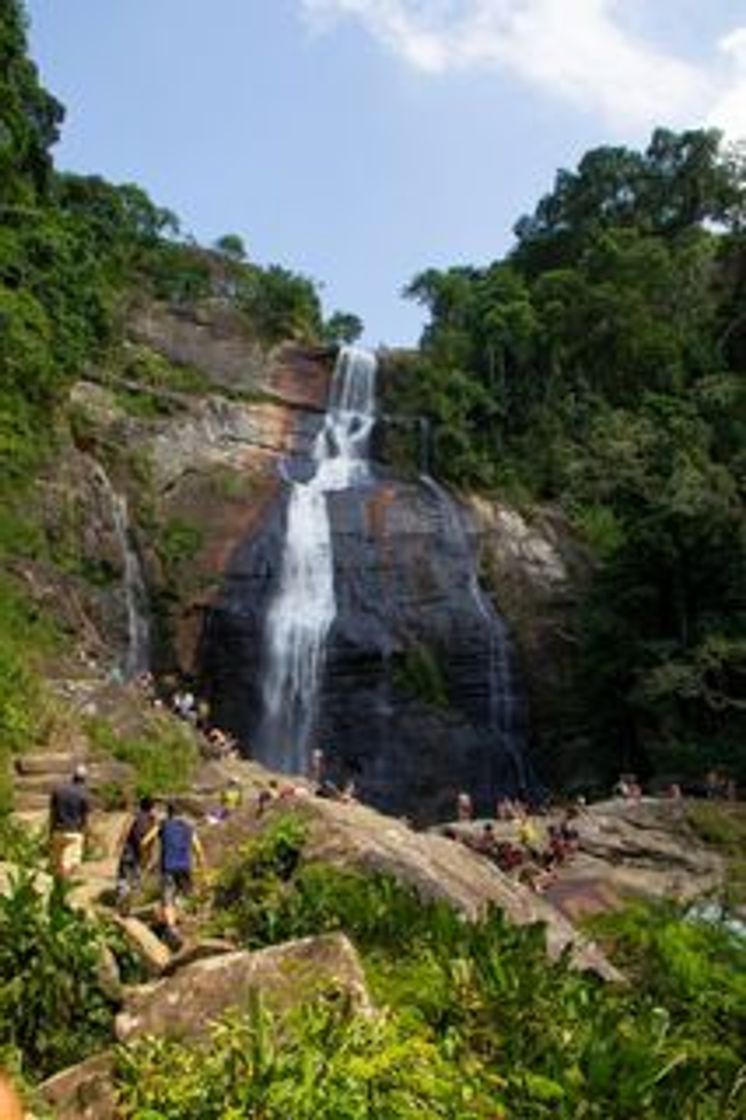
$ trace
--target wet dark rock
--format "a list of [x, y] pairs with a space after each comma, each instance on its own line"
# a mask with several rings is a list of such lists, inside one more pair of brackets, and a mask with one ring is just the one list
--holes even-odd
[[[488, 810], [498, 789], [514, 789], [525, 781], [520, 754], [520, 713], [513, 712], [513, 735], [500, 734], [500, 706], [506, 697], [493, 695], [492, 644], [499, 621], [475, 592], [472, 542], [430, 485], [380, 477], [365, 488], [329, 493], [328, 498], [333, 535], [338, 613], [329, 636], [315, 742], [324, 748], [333, 781], [353, 778], [362, 797], [379, 808], [428, 820], [449, 813], [460, 788], [469, 789], [478, 805]], [[264, 617], [279, 579], [287, 501], [271, 508], [258, 536], [243, 541], [232, 558], [220, 599], [208, 616], [203, 636], [201, 666], [217, 722], [235, 732], [256, 757], [278, 768], [278, 747], [261, 742]], [[512, 684], [504, 678], [498, 687], [516, 689], [514, 667]]]

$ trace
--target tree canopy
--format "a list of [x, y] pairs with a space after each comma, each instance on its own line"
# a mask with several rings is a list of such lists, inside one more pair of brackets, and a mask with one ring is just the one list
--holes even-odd
[[687, 759], [693, 768], [718, 761], [746, 769], [742, 749], [746, 703], [746, 644], [743, 639], [746, 596], [746, 525], [743, 502], [746, 479], [746, 302], [746, 167], [743, 150], [723, 148], [719, 133], [709, 130], [675, 133], [658, 128], [644, 152], [607, 146], [585, 154], [575, 171], [559, 171], [552, 191], [515, 226], [517, 241], [507, 258], [482, 268], [429, 269], [413, 279], [404, 293], [429, 311], [418, 355], [397, 379], [392, 408], [423, 414], [434, 428], [435, 470], [458, 485], [494, 489], [519, 484], [525, 496], [560, 504], [595, 554], [598, 566], [591, 594], [579, 612], [579, 724], [564, 730], [599, 744], [611, 768], [626, 759], [648, 769]]

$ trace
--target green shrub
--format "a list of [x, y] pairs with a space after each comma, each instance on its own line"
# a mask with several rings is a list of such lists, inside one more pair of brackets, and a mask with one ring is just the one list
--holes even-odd
[[34, 867], [39, 868], [43, 864], [46, 854], [46, 846], [40, 834], [33, 834], [8, 813], [0, 813], [0, 861], [9, 862], [18, 866], [30, 868]]
[[227, 1019], [213, 1029], [209, 1048], [196, 1052], [177, 1043], [151, 1040], [119, 1052], [119, 1080], [125, 1115], [130, 1120], [223, 1120], [242, 1117], [252, 1120], [420, 1120], [441, 1117], [456, 1120], [494, 1120], [501, 1115], [494, 1095], [475, 1091], [470, 1079], [464, 1077], [425, 1033], [391, 1017], [360, 1018], [347, 1009], [321, 1000], [300, 1013], [280, 1028], [256, 1004], [248, 1014]]
[[[729, 984], [729, 976], [746, 976], [744, 944], [669, 913], [659, 926], [631, 915], [607, 938], [611, 950], [633, 978], [630, 987], [608, 986], [571, 968], [567, 957], [550, 964], [542, 926], [515, 928], [497, 909], [471, 924], [444, 902], [423, 902], [414, 890], [387, 877], [303, 860], [304, 825], [287, 815], [270, 821], [264, 834], [244, 847], [218, 884], [215, 897], [220, 927], [252, 947], [333, 930], [344, 930], [362, 954], [371, 991], [396, 1030], [433, 1045], [448, 1074], [468, 1089], [468, 1096], [438, 1116], [494, 1116], [503, 1102], [507, 1115], [524, 1118], [655, 1120], [679, 1118], [737, 1120], [744, 1085], [738, 1049], [744, 1010], [743, 980]], [[389, 1101], [363, 1114], [387, 1120], [408, 1114]], [[483, 1100], [489, 1100], [493, 1111], [479, 1112]]]
[[51, 701], [38, 668], [40, 657], [56, 647], [58, 636], [49, 620], [40, 614], [30, 597], [7, 578], [0, 576], [0, 812], [8, 809], [12, 798], [12, 789], [9, 772], [11, 755], [22, 751], [44, 736], [52, 718]]
[[7, 898], [0, 896], [0, 1046], [13, 1046], [21, 1053], [25, 1075], [39, 1080], [68, 1065], [76, 1063], [105, 1044], [112, 1036], [113, 1007], [101, 988], [98, 971], [102, 940], [99, 932], [89, 919], [69, 905], [65, 885], [56, 880], [46, 900], [33, 886], [33, 873], [22, 873]]
[[186, 788], [200, 756], [196, 743], [189, 730], [167, 716], [152, 716], [142, 731], [137, 736], [121, 736], [107, 720], [95, 719], [88, 721], [87, 730], [93, 748], [130, 764], [135, 770], [137, 790], [140, 795], [174, 792]]
[[395, 684], [403, 691], [430, 706], [438, 708], [448, 708], [449, 702], [446, 675], [437, 653], [420, 643], [407, 650], [395, 664], [393, 676]]
[[166, 569], [171, 574], [176, 574], [193, 561], [203, 544], [203, 531], [199, 526], [183, 519], [175, 517], [168, 521], [161, 532], [158, 542], [158, 551]]
[[248, 947], [260, 947], [294, 935], [287, 932], [290, 926], [286, 913], [286, 896], [293, 894], [292, 877], [297, 868], [306, 838], [306, 830], [302, 822], [292, 815], [285, 815], [275, 819], [259, 836], [242, 845], [236, 857], [222, 872], [216, 886], [215, 895], [216, 923], [223, 931], [237, 934]]
[[743, 805], [707, 802], [691, 803], [687, 803], [687, 820], [701, 839], [718, 850], [725, 860], [726, 868], [726, 882], [725, 887], [726, 903], [734, 907], [746, 905], [746, 810]]

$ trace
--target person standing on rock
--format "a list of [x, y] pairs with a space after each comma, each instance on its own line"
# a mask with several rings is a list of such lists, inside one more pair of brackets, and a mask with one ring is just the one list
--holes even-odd
[[461, 822], [468, 822], [472, 820], [473, 816], [473, 806], [472, 799], [469, 793], [465, 791], [459, 791], [457, 798], [457, 819]]
[[160, 848], [162, 922], [164, 927], [164, 941], [176, 951], [181, 945], [178, 929], [177, 909], [181, 898], [191, 893], [193, 882], [193, 871], [195, 860], [202, 872], [205, 868], [204, 854], [193, 825], [177, 813], [173, 803], [169, 803], [165, 820], [143, 839], [146, 849], [158, 836]]
[[89, 796], [85, 787], [87, 772], [85, 765], [78, 763], [69, 782], [55, 787], [50, 795], [50, 860], [53, 874], [64, 879], [70, 876], [82, 865], [85, 838], [90, 810]]
[[144, 842], [147, 837], [156, 835], [157, 827], [153, 799], [147, 795], [140, 799], [138, 808], [132, 820], [127, 823], [120, 842], [120, 853], [117, 872], [117, 885], [116, 889], [118, 910], [123, 913], [128, 907], [132, 893], [139, 888], [143, 868], [148, 860], [149, 851]]

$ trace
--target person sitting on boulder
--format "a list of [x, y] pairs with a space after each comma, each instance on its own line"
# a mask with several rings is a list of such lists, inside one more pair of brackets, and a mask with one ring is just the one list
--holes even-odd
[[563, 837], [560, 825], [552, 824], [548, 826], [548, 848], [545, 854], [545, 866], [561, 865], [566, 861], [568, 852], [567, 845]]
[[496, 857], [496, 839], [492, 822], [488, 821], [483, 824], [481, 832], [474, 840], [471, 846], [478, 852], [491, 858]]
[[143, 845], [148, 846], [158, 837], [160, 848], [161, 897], [161, 913], [165, 942], [176, 951], [182, 944], [178, 932], [177, 908], [182, 897], [190, 894], [193, 886], [193, 871], [195, 860], [201, 872], [205, 870], [204, 854], [193, 825], [177, 813], [175, 805], [169, 802], [166, 819], [143, 839]]
[[539, 837], [538, 831], [526, 810], [522, 809], [517, 819], [517, 829], [518, 839], [521, 845], [533, 853], [536, 849], [538, 845]]
[[314, 787], [319, 786], [323, 780], [325, 759], [323, 750], [318, 748], [311, 751], [309, 770], [309, 779]]
[[525, 859], [523, 851], [515, 846], [509, 841], [504, 840], [497, 842], [495, 860], [499, 868], [505, 872], [509, 872], [523, 864]]
[[508, 796], [502, 796], [497, 800], [496, 811], [496, 820], [510, 820], [514, 819], [515, 813], [513, 802]]
[[131, 896], [139, 888], [143, 868], [148, 861], [149, 852], [143, 843], [148, 836], [154, 837], [157, 824], [153, 799], [147, 795], [140, 799], [138, 808], [133, 818], [126, 825], [120, 843], [120, 854], [118, 863], [116, 892], [118, 909], [122, 912], [127, 911]]
[[279, 798], [280, 793], [277, 780], [275, 779], [270, 779], [267, 786], [259, 791], [257, 802], [257, 817], [261, 817], [272, 802]]
[[630, 786], [631, 782], [630, 775], [622, 773], [615, 784], [612, 791], [614, 797], [628, 800], [630, 796]]
[[81, 864], [83, 859], [85, 838], [90, 810], [90, 801], [85, 787], [87, 772], [85, 765], [77, 764], [70, 782], [57, 786], [53, 789], [50, 799], [50, 860], [53, 874], [64, 879], [73, 874]]
[[243, 792], [239, 781], [234, 777], [229, 779], [227, 786], [221, 791], [221, 807], [223, 811], [223, 816], [226, 817], [236, 810], [241, 806], [243, 798]]

